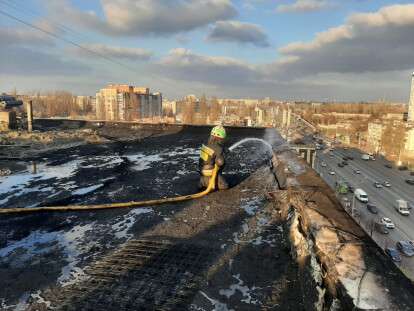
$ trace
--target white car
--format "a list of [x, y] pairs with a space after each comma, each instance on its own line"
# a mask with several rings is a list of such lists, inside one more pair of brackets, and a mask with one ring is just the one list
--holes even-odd
[[321, 162], [321, 166], [324, 167], [328, 166], [327, 165], [325, 162]]
[[373, 182], [375, 183], [373, 184], [375, 188], [382, 188], [383, 187], [381, 183], [377, 182]]
[[384, 218], [381, 218], [381, 223], [385, 225], [386, 227], [386, 228], [390, 229], [394, 229], [395, 227], [395, 225], [390, 218], [386, 217], [382, 217]]
[[361, 171], [357, 169], [355, 170], [354, 171], [355, 174], [360, 174], [361, 172]]
[[391, 184], [387, 181], [386, 180], [383, 184], [383, 186], [387, 187], [391, 187]]
[[330, 171], [329, 173], [330, 175], [334, 175], [337, 174], [333, 171]]

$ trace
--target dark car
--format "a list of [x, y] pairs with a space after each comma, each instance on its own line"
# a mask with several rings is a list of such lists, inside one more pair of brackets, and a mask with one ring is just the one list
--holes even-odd
[[408, 167], [406, 166], [400, 166], [399, 165], [398, 170], [403, 171], [408, 170]]
[[348, 160], [354, 160], [354, 157], [352, 156], [347, 156]]
[[347, 155], [346, 157], [345, 155], [342, 159], [344, 160], [342, 161], [347, 161], [348, 159]]
[[346, 165], [347, 167], [348, 163], [347, 161], [343, 161], [342, 163], [345, 167]]
[[347, 187], [349, 192], [354, 193], [355, 188], [349, 183], [351, 182], [345, 181], [344, 183]]
[[378, 214], [378, 209], [375, 205], [371, 203], [367, 203], [367, 208], [370, 212], [374, 214]]
[[385, 249], [386, 254], [394, 261], [397, 262], [401, 262], [401, 257], [397, 250], [395, 248], [389, 247]]
[[396, 244], [398, 250], [404, 255], [410, 257], [414, 256], [414, 246], [410, 243], [407, 241], [398, 241]]
[[394, 167], [390, 164], [388, 163], [384, 165], [386, 167], [391, 169], [392, 168]]
[[410, 174], [412, 176], [414, 176], [414, 171], [411, 171]]
[[389, 231], [384, 224], [379, 222], [375, 222], [375, 227], [376, 231], [380, 232], [382, 234], [389, 234]]
[[336, 164], [339, 166], [337, 167], [344, 167], [344, 165], [345, 164], [341, 163]]
[[414, 185], [414, 179], [406, 179], [405, 181], [407, 184]]

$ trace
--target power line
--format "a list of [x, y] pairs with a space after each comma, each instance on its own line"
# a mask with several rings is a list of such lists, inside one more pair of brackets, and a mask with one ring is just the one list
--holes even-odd
[[33, 10], [27, 9], [29, 8], [19, 6], [17, 3], [13, 3], [12, 0], [0, 0], [1, 3], [11, 8], [16, 11], [27, 15], [27, 13], [31, 15], [32, 16], [41, 18], [46, 20], [60, 30], [67, 33], [71, 33], [76, 36], [79, 36], [79, 38], [83, 38], [89, 40], [91, 39], [89, 38], [83, 34], [69, 27], [62, 23], [60, 23], [52, 19], [48, 18], [42, 14]]
[[100, 53], [85, 47], [69, 39], [67, 39], [47, 30], [41, 28], [31, 23], [25, 21], [21, 19], [2, 10], [0, 10], [0, 14], [1, 14], [25, 25], [53, 37], [64, 42], [75, 46], [90, 53], [100, 57], [108, 61], [123, 67], [131, 71], [135, 72], [136, 71], [132, 69], [128, 66], [103, 54]]
[[[108, 61], [123, 67], [127, 69], [132, 72], [136, 73], [136, 71], [129, 66], [112, 58], [86, 47], [72, 40], [67, 39], [52, 32], [41, 28], [29, 22], [27, 22], [19, 18], [1, 10], [0, 9], [0, 13], [27, 26], [44, 33], [57, 39], [67, 43], [73, 45], [90, 53], [98, 56]], [[51, 19], [46, 17], [39, 13], [24, 7], [20, 7], [15, 3], [10, 0], [0, 0], [0, 4], [6, 5], [16, 11], [27, 15], [26, 11], [31, 15], [35, 17], [39, 17], [44, 19], [55, 25], [56, 27], [64, 32], [69, 32], [81, 39], [83, 38], [89, 40], [91, 39], [86, 36], [62, 23], [56, 22]], [[173, 89], [177, 87], [175, 84], [162, 77], [158, 77], [151, 73], [152, 72], [147, 72], [146, 75], [153, 78], [156, 81], [161, 82], [169, 86]]]

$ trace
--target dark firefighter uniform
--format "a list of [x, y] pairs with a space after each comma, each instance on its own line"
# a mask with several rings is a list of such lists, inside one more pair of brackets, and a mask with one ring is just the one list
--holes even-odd
[[221, 174], [224, 167], [225, 161], [224, 151], [223, 144], [226, 137], [225, 129], [221, 126], [215, 126], [211, 132], [211, 135], [207, 145], [202, 145], [200, 153], [199, 165], [200, 177], [200, 188], [206, 188], [212, 175], [215, 164], [219, 165], [219, 169], [217, 177], [216, 186], [219, 190], [223, 190], [228, 189], [228, 185], [225, 179]]

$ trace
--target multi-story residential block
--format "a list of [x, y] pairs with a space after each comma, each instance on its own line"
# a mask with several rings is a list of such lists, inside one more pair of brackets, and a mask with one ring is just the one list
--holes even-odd
[[85, 112], [90, 113], [92, 112], [95, 113], [96, 105], [95, 97], [91, 96], [74, 96], [73, 99], [74, 104], [79, 108], [81, 112]]
[[414, 127], [407, 129], [406, 133], [405, 150], [406, 151], [410, 153], [414, 153]]
[[149, 88], [126, 85], [115, 85], [111, 84], [100, 90], [96, 95], [96, 111], [97, 119], [106, 120], [114, 120], [129, 121], [156, 118], [162, 118], [162, 97], [161, 93], [150, 93]]
[[411, 84], [410, 97], [408, 109], [408, 121], [414, 123], [414, 72], [412, 75]]
[[379, 150], [381, 146], [382, 138], [384, 130], [384, 125], [380, 122], [369, 122], [368, 125], [367, 139], [368, 144], [372, 151], [377, 152], [379, 152]]

